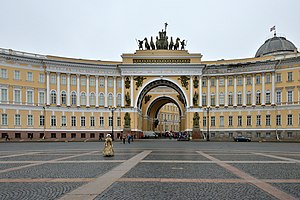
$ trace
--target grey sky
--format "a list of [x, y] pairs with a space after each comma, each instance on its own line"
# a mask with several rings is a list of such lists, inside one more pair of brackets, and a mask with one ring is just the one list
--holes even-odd
[[149, 1], [141, 0], [45, 0], [0, 0], [0, 16], [1, 20], [0, 47], [40, 54], [89, 59], [120, 61], [122, 53], [132, 53], [138, 48], [135, 39], [143, 39], [144, 37], [157, 36], [159, 31], [164, 28], [165, 21], [169, 24], [167, 31], [168, 36], [179, 37], [188, 41], [187, 50], [191, 53], [203, 53], [203, 60], [211, 60], [253, 57], [260, 46], [271, 35], [270, 28], [275, 25], [278, 34], [283, 34], [286, 38], [294, 43], [299, 51], [300, 43], [300, 0], [253, 0], [249, 1], [237, 0], [209, 0], [205, 1], [195, 0], [153, 0]]

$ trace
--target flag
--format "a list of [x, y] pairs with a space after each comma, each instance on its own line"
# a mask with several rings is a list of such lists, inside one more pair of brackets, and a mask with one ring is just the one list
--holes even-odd
[[270, 32], [272, 32], [274, 30], [275, 32], [275, 24], [274, 26], [270, 28]]

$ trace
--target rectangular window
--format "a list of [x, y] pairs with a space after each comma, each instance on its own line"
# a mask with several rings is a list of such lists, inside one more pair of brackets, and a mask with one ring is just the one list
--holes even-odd
[[261, 115], [257, 115], [256, 118], [256, 126], [261, 126]]
[[92, 77], [90, 79], [90, 86], [95, 86], [95, 79], [96, 78]]
[[42, 91], [39, 92], [39, 97], [38, 98], [39, 104], [44, 104], [45, 102], [45, 93]]
[[238, 99], [237, 105], [238, 103], [238, 105], [242, 105], [242, 93], [238, 93], [237, 97]]
[[266, 76], [266, 83], [271, 83], [271, 76], [272, 75], [268, 74]]
[[238, 126], [242, 126], [242, 116], [238, 116]]
[[281, 104], [281, 91], [277, 90], [279, 91], [276, 91], [276, 104]]
[[51, 126], [56, 126], [56, 116], [52, 115], [51, 118]]
[[95, 117], [94, 116], [90, 116], [90, 126], [93, 127], [95, 126]]
[[251, 76], [247, 76], [246, 80], [246, 84], [249, 85], [251, 85]]
[[271, 96], [269, 91], [267, 91], [266, 94], [266, 104], [270, 104], [271, 102]]
[[113, 87], [113, 79], [112, 78], [108, 78], [108, 87], [111, 87], [109, 88]]
[[21, 103], [21, 91], [19, 90], [14, 90], [14, 102], [17, 103]]
[[77, 85], [77, 80], [76, 76], [72, 76], [71, 79], [71, 84], [73, 85]]
[[43, 74], [39, 74], [39, 82], [41, 83], [45, 83], [45, 75]]
[[223, 127], [224, 125], [224, 116], [220, 116], [220, 126]]
[[281, 73], [277, 73], [276, 76], [276, 82], [281, 82], [282, 81], [281, 78]]
[[71, 126], [74, 126], [72, 127], [76, 126], [76, 116], [71, 116]]
[[51, 133], [51, 138], [56, 138], [56, 133]]
[[8, 101], [8, 89], [4, 88], [2, 88], [1, 91], [1, 102], [5, 103], [6, 102]]
[[105, 117], [101, 116], [99, 121], [100, 127], [103, 127], [104, 125], [104, 118]]
[[6, 114], [2, 114], [1, 125], [6, 126], [8, 125], [8, 115]]
[[61, 116], [61, 126], [66, 126], [66, 116]]
[[215, 95], [211, 95], [211, 106], [215, 106]]
[[121, 117], [117, 117], [117, 126], [120, 127], [121, 125]]
[[1, 69], [1, 74], [0, 75], [1, 77], [0, 78], [5, 79], [9, 78], [8, 77], [7, 73], [7, 69]]
[[90, 138], [95, 138], [95, 133], [90, 133]]
[[100, 78], [99, 81], [99, 85], [100, 87], [104, 87], [105, 83], [104, 78]]
[[251, 105], [251, 93], [247, 93], [247, 105]]
[[86, 126], [86, 121], [85, 116], [81, 116], [81, 126]]
[[21, 125], [20, 114], [16, 114], [15, 117], [15, 124], [16, 126], [20, 126]]
[[33, 115], [28, 115], [27, 118], [27, 125], [29, 126], [33, 126]]
[[261, 137], [261, 133], [259, 132], [257, 132], [256, 135], [257, 138], [260, 138]]
[[86, 85], [86, 77], [81, 77], [81, 85], [84, 86]]
[[228, 126], [233, 126], [233, 116], [229, 116], [228, 122]]
[[228, 86], [232, 86], [233, 84], [233, 78], [231, 77], [229, 77], [228, 82]]
[[21, 133], [15, 133], [15, 138], [21, 138]]
[[288, 114], [287, 123], [287, 125], [292, 126], [293, 124], [293, 118], [292, 114]]
[[213, 78], [211, 78], [211, 86], [215, 86], [215, 79]]
[[63, 75], [61, 77], [61, 83], [62, 85], [66, 85], [66, 77], [67, 76]]
[[292, 132], [287, 132], [287, 134], [288, 138], [292, 138], [293, 136]]
[[66, 138], [66, 133], [61, 133], [61, 138]]
[[44, 115], [40, 115], [40, 126], [44, 126], [44, 124], [45, 120]]
[[85, 133], [81, 133], [81, 138], [86, 138], [86, 134]]
[[225, 85], [224, 82], [224, 78], [220, 78], [219, 81], [220, 86], [224, 86]]
[[252, 124], [252, 118], [250, 114], [248, 117], [247, 115], [247, 126], [251, 126]]
[[112, 126], [113, 120], [112, 122], [112, 117], [109, 117], [109, 126]]
[[202, 105], [204, 106], [208, 105], [206, 103], [206, 95], [202, 95]]
[[212, 127], [215, 126], [215, 116], [211, 116], [211, 125]]
[[203, 127], [206, 127], [206, 116], [204, 116], [203, 119]]
[[205, 87], [206, 87], [206, 79], [202, 79], [202, 86]]
[[293, 103], [293, 91], [288, 91], [287, 93], [287, 97], [288, 103], [291, 103], [289, 104]]
[[271, 116], [270, 115], [266, 115], [266, 126], [270, 126], [271, 124]]
[[27, 90], [27, 104], [33, 104], [33, 91], [29, 90], [28, 92]]
[[281, 126], [281, 115], [276, 115], [276, 124], [277, 126]]
[[27, 72], [27, 81], [33, 81], [33, 76], [32, 72]]
[[51, 76], [51, 84], [56, 84], [56, 76], [57, 75], [53, 74]]
[[15, 70], [14, 73], [14, 80], [20, 80], [20, 71], [19, 70]]
[[240, 75], [237, 80], [237, 85], [241, 86], [243, 84], [242, 81], [242, 77]]
[[293, 79], [292, 72], [288, 72], [287, 82], [288, 81], [289, 82], [293, 81]]

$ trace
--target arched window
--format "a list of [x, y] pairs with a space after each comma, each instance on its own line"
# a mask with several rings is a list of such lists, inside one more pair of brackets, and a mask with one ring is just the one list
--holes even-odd
[[76, 92], [73, 91], [71, 94], [71, 105], [76, 105], [76, 99], [77, 95], [76, 97]]
[[108, 96], [108, 106], [113, 106], [113, 95], [110, 93]]
[[242, 93], [240, 90], [237, 95], [237, 103], [238, 105], [242, 105]]
[[102, 93], [100, 93], [100, 99], [99, 106], [104, 106], [104, 94]]
[[121, 94], [118, 94], [117, 97], [117, 106], [120, 107], [121, 105]]
[[67, 92], [63, 91], [61, 93], [61, 104], [66, 104], [66, 93]]
[[95, 95], [96, 94], [92, 93], [90, 95], [90, 105], [93, 106], [95, 105]]
[[259, 104], [257, 105], [261, 104], [261, 94], [259, 90], [256, 92], [256, 104]]
[[56, 104], [56, 92], [57, 91], [53, 90], [51, 92], [51, 104]]
[[221, 91], [219, 99], [220, 103], [220, 105], [224, 105], [224, 99], [225, 101], [224, 97], [224, 93], [222, 92]]
[[84, 92], [82, 92], [80, 96], [80, 101], [81, 105], [86, 105], [86, 93]]

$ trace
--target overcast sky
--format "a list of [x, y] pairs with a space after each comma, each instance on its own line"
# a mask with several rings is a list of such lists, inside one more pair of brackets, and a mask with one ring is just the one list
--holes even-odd
[[134, 53], [138, 47], [135, 39], [142, 39], [146, 37], [157, 36], [159, 31], [164, 28], [164, 23], [168, 22], [167, 35], [175, 38], [179, 37], [188, 41], [186, 49], [191, 53], [199, 53], [203, 54], [202, 60], [232, 59], [237, 58], [254, 57], [257, 50], [271, 34], [270, 28], [275, 25], [277, 33], [281, 34], [294, 43], [299, 51], [300, 43], [300, 0], [219, 0], [186, 0], [182, 1], [176, 0], [58, 0], [0, 0], [0, 47], [10, 49], [40, 54], [87, 59], [121, 61], [120, 54], [125, 53]]

